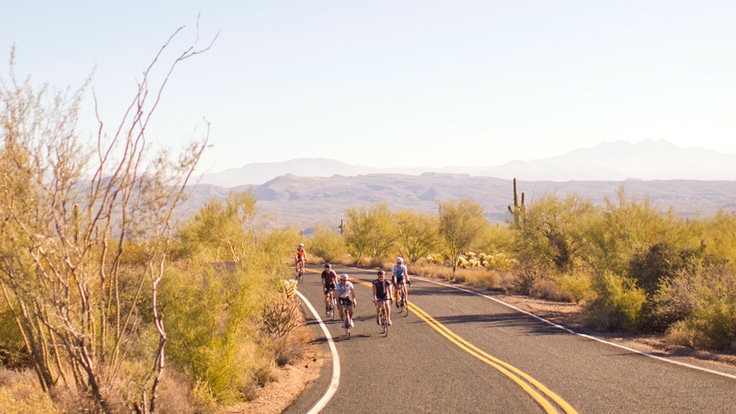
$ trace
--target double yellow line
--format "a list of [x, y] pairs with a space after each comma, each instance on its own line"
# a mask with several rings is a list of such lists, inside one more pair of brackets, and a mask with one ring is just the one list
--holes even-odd
[[412, 303], [409, 303], [409, 308], [414, 314], [447, 339], [466, 352], [489, 365], [508, 377], [518, 385], [528, 394], [548, 413], [557, 413], [559, 412], [550, 401], [554, 402], [565, 413], [570, 414], [577, 413], [575, 409], [562, 399], [532, 377], [513, 366], [492, 356], [463, 339], [447, 328], [421, 309]]

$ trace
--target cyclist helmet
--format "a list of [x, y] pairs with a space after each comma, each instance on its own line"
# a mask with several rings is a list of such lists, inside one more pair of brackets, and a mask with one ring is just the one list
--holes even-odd
[[396, 262], [400, 264], [403, 263], [403, 259], [402, 257], [398, 257], [396, 260]]
[[303, 248], [304, 246], [303, 242], [302, 244], [301, 242], [298, 246], [299, 248]]
[[377, 274], [379, 275], [377, 276], [385, 276], [385, 271], [383, 270], [378, 270]]
[[331, 268], [331, 264], [327, 263], [325, 265], [325, 269], [329, 269]]
[[340, 280], [346, 280], [346, 282], [349, 278], [350, 277], [346, 274], [341, 274], [340, 276]]

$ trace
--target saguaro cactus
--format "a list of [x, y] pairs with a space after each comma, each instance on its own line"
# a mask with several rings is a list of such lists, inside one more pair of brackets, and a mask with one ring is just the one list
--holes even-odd
[[521, 192], [521, 203], [519, 203], [517, 192], [517, 181], [515, 177], [513, 180], [513, 207], [509, 204], [508, 209], [514, 218], [514, 224], [517, 229], [523, 228], [523, 224], [525, 212], [525, 207], [524, 202], [525, 196], [524, 192]]

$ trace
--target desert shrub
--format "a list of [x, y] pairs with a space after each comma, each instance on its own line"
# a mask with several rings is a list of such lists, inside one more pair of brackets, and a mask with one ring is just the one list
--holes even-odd
[[[289, 227], [273, 229], [265, 234], [258, 237], [259, 242], [253, 248], [255, 252], [249, 254], [246, 260], [252, 262], [254, 253], [258, 251], [259, 261], [259, 265], [265, 268], [278, 268], [283, 264], [285, 259], [290, 266], [293, 266], [297, 246], [295, 241], [300, 240], [299, 232], [295, 228]], [[307, 259], [311, 262], [313, 258], [309, 257]], [[312, 247], [307, 244], [307, 248]], [[309, 243], [305, 241], [305, 244]]]
[[[436, 264], [433, 262], [422, 259], [412, 264], [409, 270], [410, 275], [414, 275], [449, 280], [453, 280], [452, 268]], [[385, 268], [390, 269], [393, 265], [393, 261]]]
[[544, 272], [541, 268], [534, 266], [529, 266], [527, 267], [521, 268], [513, 272], [514, 277], [513, 288], [514, 293], [524, 295], [529, 295], [531, 291], [532, 287], [536, 280], [544, 278]]
[[529, 290], [529, 296], [536, 298], [549, 300], [559, 302], [574, 302], [574, 299], [571, 293], [560, 289], [554, 280], [542, 278], [538, 278], [533, 280]]
[[217, 401], [208, 383], [200, 380], [195, 382], [189, 395], [190, 400], [194, 414], [208, 414], [214, 412], [217, 405]]
[[268, 300], [263, 307], [260, 320], [263, 325], [263, 331], [277, 339], [285, 337], [303, 322], [301, 313], [299, 300], [295, 296], [287, 297], [283, 295], [277, 295]]
[[514, 250], [514, 245], [516, 241], [515, 236], [515, 232], [513, 228], [507, 225], [503, 225], [499, 223], [489, 224], [488, 228], [480, 235], [480, 239], [475, 243], [479, 251], [485, 252], [492, 256], [501, 255], [509, 256]]
[[347, 247], [344, 239], [338, 231], [325, 224], [321, 224], [313, 228], [313, 235], [309, 241], [309, 251], [311, 255], [319, 257], [326, 263], [330, 263], [343, 256], [347, 253]]
[[571, 194], [562, 199], [552, 194], [548, 194], [525, 208], [524, 225], [520, 229], [516, 239], [515, 250], [518, 260], [528, 266], [540, 267], [546, 269], [553, 269], [559, 272], [570, 272], [582, 259], [579, 252], [585, 245], [585, 231], [587, 222], [596, 210], [591, 202], [582, 199], [575, 194]]
[[586, 307], [585, 319], [588, 327], [598, 330], [622, 330], [634, 332], [639, 329], [643, 309], [646, 302], [646, 296], [644, 291], [636, 286], [634, 281], [626, 277], [617, 275], [611, 272], [604, 272], [600, 279], [595, 287], [597, 295]]
[[167, 330], [170, 334], [167, 350], [172, 363], [186, 373], [191, 382], [205, 382], [209, 391], [218, 402], [230, 402], [242, 399], [252, 375], [259, 367], [271, 364], [256, 342], [259, 330], [255, 321], [259, 318], [264, 298], [270, 297], [279, 285], [275, 276], [266, 275], [235, 265], [229, 272], [220, 266], [199, 266], [179, 267], [177, 272], [169, 277], [162, 287], [161, 304], [168, 317]]
[[567, 273], [556, 277], [557, 287], [562, 291], [567, 293], [576, 304], [584, 302], [588, 299], [593, 297], [595, 293], [593, 289], [591, 280], [587, 273], [579, 272]]
[[185, 376], [172, 369], [168, 369], [162, 378], [156, 402], [156, 412], [160, 414], [191, 414], [195, 411], [194, 407], [190, 401], [192, 389], [191, 384]]
[[[736, 283], [733, 272], [724, 266], [719, 266], [706, 272], [695, 275], [685, 274], [675, 279], [672, 283], [667, 285], [668, 290], [661, 293], [664, 299], [660, 299], [660, 306], [668, 305], [669, 315], [674, 314], [681, 317], [671, 324], [667, 332], [671, 339], [689, 346], [723, 351], [730, 350], [736, 335]], [[666, 297], [665, 292], [669, 293]]]
[[519, 261], [510, 254], [501, 252], [502, 253], [490, 254], [481, 253], [479, 257], [482, 266], [486, 268], [491, 270], [504, 271], [510, 271], [519, 266]]

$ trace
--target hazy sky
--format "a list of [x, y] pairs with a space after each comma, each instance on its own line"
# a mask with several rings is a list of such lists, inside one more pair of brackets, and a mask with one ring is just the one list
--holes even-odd
[[[380, 1], [223, 1], [209, 0], [47, 1], [25, 0], [3, 3], [0, 33], [0, 76], [7, 78], [11, 45], [16, 43], [17, 74], [61, 87], [78, 87], [94, 71], [92, 82], [105, 122], [113, 125], [136, 93], [136, 81], [171, 34], [180, 26], [186, 26], [171, 47], [179, 53], [195, 39], [198, 13], [200, 46], [205, 46], [219, 32], [211, 51], [184, 62], [173, 74], [149, 134], [159, 145], [177, 146], [204, 131], [203, 117], [211, 122], [211, 147], [201, 165], [212, 172], [256, 162], [282, 161], [302, 157], [327, 157], [350, 163], [381, 167], [486, 166], [555, 156], [608, 141], [667, 140], [683, 149], [695, 146], [736, 154], [736, 1], [488, 1]], [[93, 121], [90, 103], [85, 120]]]

